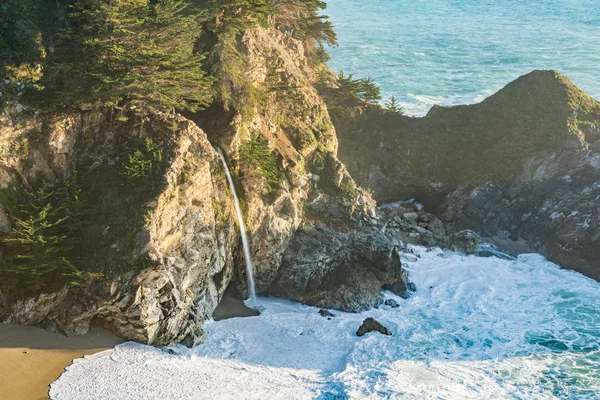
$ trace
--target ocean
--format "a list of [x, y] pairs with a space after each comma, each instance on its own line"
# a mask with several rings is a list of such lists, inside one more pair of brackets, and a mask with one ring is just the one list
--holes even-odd
[[[314, 399], [327, 400], [358, 399], [528, 399], [598, 400], [600, 391], [600, 283], [575, 272], [561, 269], [538, 254], [523, 254], [515, 260], [469, 256], [442, 250], [412, 247], [412, 254], [403, 254], [403, 262], [417, 288], [413, 296], [405, 300], [387, 292], [385, 296], [398, 302], [398, 309], [385, 306], [356, 314], [333, 311], [336, 316], [329, 320], [320, 316], [317, 308], [274, 298], [258, 298], [257, 305], [262, 313], [259, 317], [235, 318], [206, 324], [207, 340], [192, 350], [181, 346], [164, 349], [127, 342], [111, 350], [75, 361], [51, 387], [51, 398], [57, 400], [93, 399], [114, 400], [125, 399]], [[391, 337], [374, 332], [358, 338], [355, 332], [365, 317], [373, 317], [393, 331]]]
[[331, 57], [329, 65], [336, 72], [354, 73], [359, 78], [372, 76], [381, 88], [384, 99], [394, 95], [404, 107], [406, 115], [425, 115], [433, 104], [449, 105], [476, 103], [495, 92], [514, 79], [535, 69], [556, 69], [568, 77], [594, 98], [600, 99], [600, 1], [596, 0], [328, 0], [326, 14], [330, 16], [338, 36], [339, 46], [328, 50]]

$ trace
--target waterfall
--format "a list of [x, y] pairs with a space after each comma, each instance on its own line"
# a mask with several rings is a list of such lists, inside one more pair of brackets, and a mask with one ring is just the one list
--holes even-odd
[[219, 148], [215, 148], [221, 160], [225, 170], [229, 186], [234, 200], [235, 208], [239, 224], [245, 259], [248, 289], [250, 296], [250, 300], [253, 300], [256, 296], [256, 292], [254, 278], [254, 269], [250, 253], [247, 234], [245, 225], [237, 194], [235, 188], [233, 180], [224, 156], [222, 152]]

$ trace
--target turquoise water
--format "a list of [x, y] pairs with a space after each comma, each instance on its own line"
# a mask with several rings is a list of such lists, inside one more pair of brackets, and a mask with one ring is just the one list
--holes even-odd
[[[114, 350], [76, 361], [51, 387], [50, 396], [53, 400], [192, 399], [355, 400], [468, 400], [492, 399], [513, 400], [600, 400], [600, 283], [575, 272], [564, 270], [535, 254], [522, 254], [515, 260], [469, 256], [437, 249], [413, 247], [410, 254], [402, 253], [402, 262], [418, 290], [407, 300], [385, 293], [399, 304], [398, 309], [385, 306], [356, 314], [333, 311], [335, 317], [327, 319], [320, 316], [317, 308], [274, 298], [257, 298], [255, 305], [262, 311], [259, 317], [237, 318], [205, 323], [206, 340], [192, 350], [179, 346], [167, 350], [131, 343], [122, 344]], [[392, 336], [370, 333], [363, 337], [356, 337], [356, 330], [367, 316], [374, 318], [394, 332]]]
[[384, 98], [394, 95], [404, 104], [407, 115], [423, 115], [435, 103], [446, 105], [479, 102], [519, 76], [535, 69], [558, 69], [593, 97], [600, 99], [600, 0], [328, 0], [327, 13], [333, 22], [338, 35], [339, 47], [330, 49], [330, 66], [335, 72], [341, 69], [358, 77], [371, 76], [380, 84]]

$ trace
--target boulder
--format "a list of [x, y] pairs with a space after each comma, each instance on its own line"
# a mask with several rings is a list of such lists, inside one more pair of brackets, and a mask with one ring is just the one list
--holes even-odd
[[468, 254], [473, 254], [477, 252], [480, 240], [478, 235], [474, 231], [466, 229], [455, 233], [449, 237], [450, 248], [456, 251], [462, 251]]
[[365, 335], [367, 333], [374, 331], [378, 332], [385, 335], [392, 335], [391, 331], [373, 318], [368, 317], [364, 320], [362, 324], [357, 331], [356, 335], [360, 337]]
[[398, 308], [399, 306], [399, 304], [393, 299], [386, 299], [384, 303], [384, 305], [388, 306], [392, 308]]
[[381, 304], [383, 300], [381, 292], [382, 287], [399, 295], [405, 294], [407, 287], [406, 273], [402, 268], [398, 252], [399, 243], [377, 229], [365, 228], [349, 232], [326, 228], [315, 228], [309, 227], [297, 232], [284, 254], [277, 277], [267, 290], [267, 294], [286, 298], [313, 306], [353, 312], [363, 311]]
[[322, 317], [333, 318], [331, 317], [336, 317], [336, 315], [327, 310], [323, 309], [321, 309], [320, 311], [319, 309], [319, 313]]
[[413, 212], [411, 212], [403, 214], [403, 218], [407, 220], [410, 223], [415, 226], [418, 224], [418, 214]]

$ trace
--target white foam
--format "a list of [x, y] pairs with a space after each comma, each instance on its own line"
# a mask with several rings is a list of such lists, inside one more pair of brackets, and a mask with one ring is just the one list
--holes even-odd
[[[402, 258], [419, 290], [406, 301], [387, 293], [400, 304], [400, 308], [383, 307], [360, 314], [339, 313], [331, 320], [321, 317], [315, 308], [276, 299], [258, 298], [258, 304], [264, 310], [259, 317], [231, 319], [207, 324], [207, 342], [192, 350], [181, 347], [172, 348], [174, 355], [160, 349], [131, 343], [118, 346], [114, 351], [76, 362], [51, 386], [51, 399], [244, 399], [251, 398], [288, 399], [371, 398], [445, 399], [494, 398], [544, 399], [560, 398], [596, 399], [600, 389], [600, 284], [575, 272], [563, 270], [538, 255], [522, 255], [515, 261], [478, 257], [413, 247], [414, 257]], [[358, 338], [354, 333], [366, 316], [372, 316], [392, 330], [394, 335], [389, 337], [374, 333]]]

